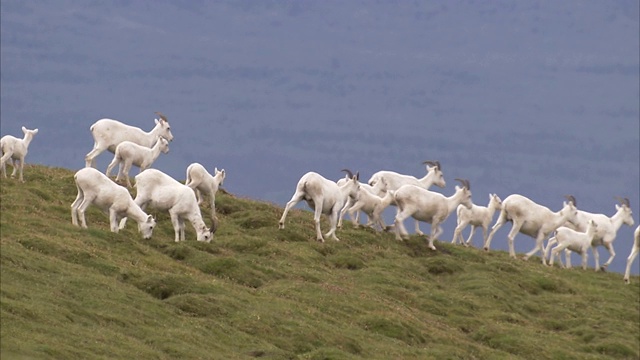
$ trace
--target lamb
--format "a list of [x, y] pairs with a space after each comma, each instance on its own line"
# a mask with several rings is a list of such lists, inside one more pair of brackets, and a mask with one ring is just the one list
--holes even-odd
[[[218, 224], [214, 222], [211, 228], [207, 228], [202, 218], [201, 212], [196, 199], [194, 191], [190, 188], [157, 169], [149, 168], [135, 176], [135, 186], [137, 189], [137, 194], [134, 200], [143, 210], [150, 205], [158, 210], [163, 211], [168, 210], [174, 230], [175, 236], [175, 242], [185, 241], [185, 220], [190, 221], [197, 233], [197, 241], [210, 242]], [[121, 221], [121, 228], [126, 224], [126, 218]]]
[[6, 162], [10, 160], [13, 167], [11, 178], [15, 177], [17, 171], [19, 171], [19, 181], [24, 182], [23, 176], [24, 160], [28, 152], [28, 148], [34, 136], [38, 133], [38, 128], [30, 130], [23, 126], [21, 127], [24, 134], [23, 140], [10, 135], [3, 136], [0, 140], [0, 148], [1, 152], [0, 165], [3, 177], [6, 178]]
[[335, 234], [339, 213], [347, 201], [348, 196], [354, 197], [359, 187], [358, 174], [354, 175], [349, 171], [350, 180], [340, 186], [335, 182], [327, 179], [315, 172], [309, 172], [303, 175], [297, 184], [295, 192], [291, 199], [286, 205], [279, 223], [279, 229], [284, 229], [284, 225], [287, 214], [292, 207], [302, 200], [305, 200], [310, 208], [314, 209], [314, 219], [316, 231], [316, 238], [318, 241], [325, 242], [320, 227], [320, 218], [322, 213], [329, 216], [331, 229], [324, 235], [327, 237], [332, 237], [335, 241], [339, 241]]
[[[575, 198], [572, 196], [566, 196], [570, 200], [563, 203], [563, 208], [557, 212], [553, 212], [545, 206], [540, 205], [529, 199], [519, 194], [511, 194], [503, 201], [501, 212], [488, 237], [484, 244], [484, 250], [489, 251], [491, 241], [497, 230], [501, 228], [506, 222], [513, 222], [512, 228], [508, 235], [509, 253], [512, 258], [516, 258], [514, 247], [514, 238], [519, 232], [534, 238], [536, 241], [535, 247], [522, 258], [526, 260], [538, 251], [544, 254], [543, 242], [549, 235], [559, 227], [567, 222], [576, 223], [577, 211], [575, 204]], [[542, 263], [546, 265], [546, 259], [542, 255]]]
[[626, 284], [630, 284], [630, 276], [631, 266], [634, 260], [640, 251], [640, 225], [634, 230], [634, 241], [630, 255], [627, 259], [625, 272], [623, 280]]
[[[413, 176], [400, 174], [392, 171], [379, 171], [372, 175], [368, 182], [370, 185], [374, 186], [382, 179], [384, 179], [386, 183], [386, 190], [391, 190], [395, 191], [404, 185], [414, 185], [428, 190], [433, 184], [443, 189], [446, 185], [439, 161], [429, 161], [429, 160], [422, 163], [426, 165], [427, 173], [423, 178], [419, 179]], [[415, 232], [420, 235], [424, 235], [419, 226], [419, 221], [415, 220]], [[379, 191], [378, 195], [383, 196], [385, 192]]]
[[169, 141], [173, 141], [173, 136], [170, 130], [170, 126], [168, 120], [163, 114], [156, 112], [160, 119], [155, 119], [155, 126], [150, 132], [146, 132], [137, 127], [127, 125], [119, 121], [111, 119], [101, 119], [94, 123], [90, 128], [95, 143], [93, 148], [85, 157], [86, 167], [95, 167], [95, 158], [100, 154], [106, 150], [115, 153], [117, 145], [124, 141], [129, 141], [149, 148], [153, 146], [159, 136], [163, 137]]
[[454, 210], [461, 204], [470, 209], [472, 208], [471, 192], [469, 181], [462, 179], [457, 179], [463, 186], [456, 186], [456, 191], [452, 196], [448, 197], [438, 193], [430, 191], [414, 185], [405, 185], [400, 187], [396, 192], [394, 197], [397, 207], [397, 213], [395, 217], [396, 240], [409, 236], [402, 222], [410, 216], [417, 220], [424, 221], [431, 224], [431, 230], [428, 247], [433, 250], [437, 250], [432, 242], [443, 232], [441, 225]]
[[202, 194], [207, 194], [210, 198], [211, 214], [212, 218], [215, 217], [215, 195], [219, 188], [223, 184], [226, 174], [225, 169], [219, 170], [214, 168], [214, 175], [211, 175], [200, 163], [192, 163], [187, 167], [186, 174], [186, 180], [185, 184], [195, 192], [199, 206], [203, 200]]
[[[347, 211], [356, 205], [356, 199], [361, 191], [366, 191], [373, 196], [362, 195], [362, 200], [360, 205], [366, 208], [371, 208], [375, 205], [373, 203], [369, 204], [371, 201], [378, 202], [373, 199], [379, 199], [383, 197], [386, 192], [386, 180], [382, 179], [381, 181], [376, 182], [375, 187], [364, 183], [360, 183], [360, 187], [356, 197], [348, 197], [347, 203], [342, 208], [339, 215], [338, 228], [342, 228], [342, 224], [344, 216], [347, 212], [349, 214], [352, 221], [357, 228], [359, 225], [359, 210], [351, 211]], [[336, 181], [339, 186], [350, 180], [349, 175], [344, 176], [346, 177]], [[374, 222], [369, 218], [367, 225], [368, 226]], [[383, 206], [386, 208], [389, 204]], [[369, 201], [365, 200], [367, 199], [372, 199]], [[363, 211], [367, 214], [366, 210]], [[347, 169], [343, 169], [344, 172]]]
[[[598, 226], [594, 220], [589, 220], [586, 232], [579, 232], [568, 227], [561, 226], [555, 231], [555, 236], [550, 239], [544, 253], [544, 257], [546, 258], [552, 245], [559, 244], [551, 250], [551, 256], [548, 265], [553, 266], [555, 257], [564, 249], [566, 252], [566, 256], [567, 268], [571, 268], [570, 251], [572, 251], [580, 254], [582, 258], [582, 266], [583, 270], [587, 269], [588, 250], [590, 247]], [[562, 263], [560, 257], [558, 256], [560, 262]]]
[[93, 204], [109, 214], [110, 226], [110, 230], [115, 233], [119, 232], [118, 222], [121, 218], [130, 217], [138, 223], [138, 229], [144, 239], [150, 238], [156, 223], [152, 215], [147, 214], [135, 203], [127, 189], [115, 183], [105, 175], [93, 168], [84, 168], [76, 172], [74, 178], [78, 193], [76, 198], [71, 206], [72, 224], [79, 227], [78, 218], [80, 218], [82, 228], [87, 228], [85, 212], [88, 207]]
[[141, 172], [150, 167], [155, 161], [161, 153], [165, 154], [169, 152], [169, 144], [168, 140], [160, 136], [151, 148], [139, 145], [130, 141], [124, 141], [117, 145], [113, 160], [108, 166], [106, 172], [106, 176], [109, 177], [111, 172], [114, 167], [120, 164], [119, 170], [115, 181], [118, 182], [125, 176], [127, 186], [131, 187], [129, 176], [129, 172], [132, 165], [138, 166]]
[[[366, 226], [373, 227], [374, 225], [378, 225], [379, 229], [383, 231], [388, 229], [381, 216], [384, 209], [388, 207], [394, 199], [395, 191], [391, 190], [387, 191], [383, 197], [381, 197], [364, 188], [362, 183], [357, 192], [353, 205], [349, 207], [346, 211], [352, 219], [356, 218], [355, 213], [359, 211], [363, 211], [368, 216], [369, 220]], [[359, 228], [360, 224], [355, 220], [355, 226]]]
[[[617, 198], [621, 205], [615, 204], [616, 212], [613, 216], [609, 217], [603, 214], [596, 214], [583, 211], [578, 211], [576, 222], [572, 223], [575, 230], [585, 232], [589, 220], [594, 220], [598, 226], [597, 231], [592, 242], [592, 250], [594, 257], [596, 271], [602, 270], [606, 270], [613, 260], [615, 256], [615, 251], [613, 247], [613, 242], [616, 238], [617, 232], [623, 223], [629, 226], [634, 226], [634, 221], [628, 198]], [[604, 246], [608, 251], [610, 256], [606, 263], [601, 268], [599, 265], [599, 255], [597, 249], [598, 246]]]
[[[502, 206], [502, 200], [495, 194], [489, 194], [489, 202], [487, 207], [480, 206], [473, 204], [471, 209], [467, 209], [463, 204], [459, 205], [457, 209], [457, 225], [455, 229], [452, 244], [456, 244], [459, 238], [460, 243], [469, 246], [476, 227], [481, 227], [483, 232], [483, 244], [487, 240], [488, 228], [493, 218], [493, 216], [496, 210], [500, 210]], [[467, 225], [471, 225], [471, 231], [466, 242], [463, 239], [461, 232]]]

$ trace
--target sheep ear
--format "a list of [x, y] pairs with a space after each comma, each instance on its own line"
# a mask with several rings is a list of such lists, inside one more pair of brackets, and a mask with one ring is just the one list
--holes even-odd
[[155, 124], [159, 124], [159, 120], [157, 118], [155, 119], [154, 120]]
[[214, 167], [214, 173], [218, 173], [218, 171], [217, 167]]
[[37, 128], [33, 130], [34, 135], [35, 134], [38, 133], [38, 129]]
[[147, 220], [147, 222], [152, 222], [154, 219], [152, 215], [148, 215]]
[[22, 130], [25, 134], [27, 132], [27, 128], [23, 126], [22, 125]]

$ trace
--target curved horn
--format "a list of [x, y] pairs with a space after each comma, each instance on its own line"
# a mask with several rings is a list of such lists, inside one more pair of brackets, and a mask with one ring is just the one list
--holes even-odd
[[346, 172], [349, 177], [349, 178], [353, 178], [354, 174], [348, 169], [343, 169], [340, 171]]
[[357, 171], [355, 177], [356, 175], [356, 180], [360, 181], [359, 180], [359, 171]]
[[211, 228], [209, 230], [212, 236], [214, 235], [217, 230], [219, 221], [217, 217], [218, 216], [213, 215], [212, 218], [213, 223], [212, 224]]
[[574, 196], [572, 195], [565, 195], [564, 197], [575, 206], [577, 206], [576, 200]]
[[456, 178], [453, 180], [459, 181], [463, 186], [465, 188], [468, 190], [470, 190], [470, 185], [469, 181], [465, 179]]
[[430, 166], [435, 167], [438, 169], [440, 169], [440, 165], [439, 161], [435, 161], [427, 160], [422, 163]]
[[630, 207], [630, 202], [628, 198], [624, 198], [617, 196], [614, 197], [623, 205], [627, 205], [625, 206]]
[[168, 122], [167, 118], [166, 117], [166, 116], [161, 113], [156, 111], [155, 114], [157, 114], [160, 118], [161, 119], [165, 121], [166, 122]]

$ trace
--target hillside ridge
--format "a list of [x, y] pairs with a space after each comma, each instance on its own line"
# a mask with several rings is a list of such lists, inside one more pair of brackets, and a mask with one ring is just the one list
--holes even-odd
[[[117, 234], [109, 232], [108, 217], [92, 206], [87, 213], [88, 230], [71, 225], [69, 207], [76, 194], [72, 170], [27, 164], [24, 184], [12, 179], [0, 179], [0, 322], [0, 354], [3, 358], [188, 359], [390, 359], [521, 359], [544, 358], [583, 359], [637, 359], [640, 355], [640, 278], [633, 275], [631, 285], [624, 285], [621, 274], [543, 267], [537, 259], [513, 260], [504, 251], [487, 252], [436, 241], [437, 252], [429, 250], [423, 238], [416, 236], [399, 243], [389, 234], [352, 228], [347, 221], [338, 241], [316, 242], [311, 212], [295, 209], [289, 213], [286, 230], [277, 229], [282, 207], [221, 192], [216, 198], [219, 229], [211, 243], [196, 242], [194, 230], [187, 224], [187, 242], [175, 243], [168, 215], [150, 210], [159, 221], [151, 240], [143, 240], [132, 224]], [[203, 217], [208, 220], [209, 209], [204, 208]]]

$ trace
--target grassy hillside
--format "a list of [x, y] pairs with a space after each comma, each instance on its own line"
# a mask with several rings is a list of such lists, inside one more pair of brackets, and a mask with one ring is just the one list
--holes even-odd
[[341, 242], [316, 243], [310, 211], [292, 210], [285, 230], [277, 230], [282, 207], [223, 194], [218, 195], [220, 226], [212, 244], [197, 243], [192, 227], [187, 227], [187, 242], [173, 243], [173, 230], [166, 214], [153, 212], [160, 223], [151, 240], [143, 240], [131, 222], [121, 234], [109, 233], [107, 216], [92, 207], [87, 214], [88, 231], [71, 225], [69, 207], [76, 194], [72, 170], [28, 165], [24, 185], [12, 179], [0, 179], [1, 205], [1, 254], [0, 333], [2, 359], [80, 358], [91, 359], [490, 359], [637, 359], [640, 355], [640, 279], [633, 277], [631, 285], [624, 286], [621, 274], [543, 267], [537, 258], [527, 262], [510, 259], [504, 251], [487, 252], [436, 242], [437, 252], [428, 251], [425, 240], [417, 237], [397, 243], [391, 235], [348, 227], [338, 233]]

